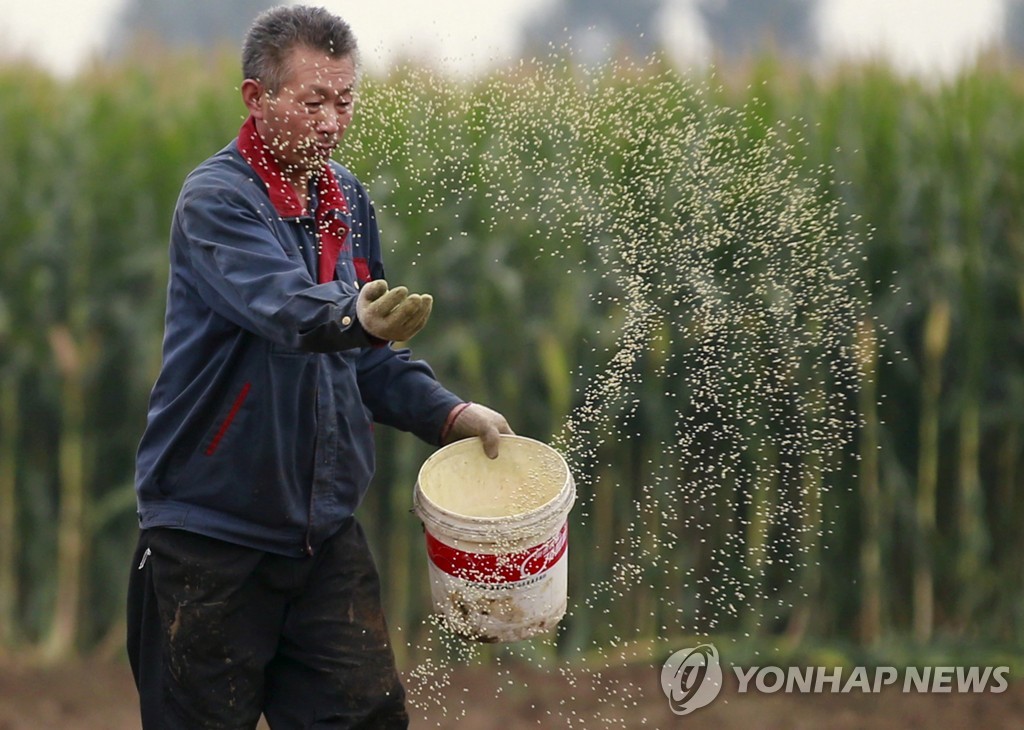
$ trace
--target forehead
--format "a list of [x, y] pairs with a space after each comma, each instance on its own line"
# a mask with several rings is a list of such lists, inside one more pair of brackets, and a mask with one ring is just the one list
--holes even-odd
[[339, 91], [349, 88], [354, 84], [356, 73], [355, 63], [352, 56], [332, 57], [322, 51], [315, 50], [302, 46], [294, 47], [287, 55], [286, 60], [287, 75], [283, 85], [293, 90], [299, 90], [306, 87], [316, 87]]

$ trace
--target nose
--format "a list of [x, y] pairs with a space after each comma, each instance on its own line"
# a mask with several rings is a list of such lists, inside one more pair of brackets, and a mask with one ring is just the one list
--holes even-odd
[[326, 134], [337, 134], [341, 129], [341, 121], [338, 117], [338, 113], [329, 109], [324, 112], [316, 123], [316, 131]]
[[326, 134], [337, 134], [341, 128], [341, 122], [339, 113], [329, 105], [325, 105], [317, 122], [317, 131]]

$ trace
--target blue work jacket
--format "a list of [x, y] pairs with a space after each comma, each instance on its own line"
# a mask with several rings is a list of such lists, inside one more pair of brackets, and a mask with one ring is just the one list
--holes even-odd
[[439, 384], [427, 364], [366, 335], [355, 317], [358, 285], [384, 276], [375, 212], [362, 185], [347, 169], [330, 162], [349, 209], [335, 211], [347, 233], [331, 282], [317, 283], [318, 253], [315, 185], [307, 211], [283, 216], [266, 183], [242, 157], [236, 140], [194, 170], [185, 181], [173, 216], [162, 367], [151, 395], [147, 424], [138, 449], [136, 481], [140, 527], [176, 527], [279, 554], [310, 554], [353, 515], [374, 474], [373, 420], [410, 432], [436, 445], [446, 417], [460, 399]]

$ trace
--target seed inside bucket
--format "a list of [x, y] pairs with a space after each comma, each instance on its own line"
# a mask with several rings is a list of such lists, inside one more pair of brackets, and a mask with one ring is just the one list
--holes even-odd
[[498, 459], [489, 460], [476, 443], [456, 444], [439, 452], [425, 464], [419, 476], [419, 487], [424, 497], [446, 512], [471, 518], [497, 518], [514, 524], [514, 517], [540, 508], [557, 497], [569, 477], [567, 466], [562, 458], [544, 445], [529, 441], [512, 441], [510, 446], [503, 448]]

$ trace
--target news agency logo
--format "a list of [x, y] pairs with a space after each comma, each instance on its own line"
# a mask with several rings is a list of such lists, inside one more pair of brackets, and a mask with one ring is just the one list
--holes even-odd
[[[879, 693], [889, 686], [904, 693], [983, 693], [998, 694], [1008, 690], [1009, 666], [972, 666], [906, 667], [902, 672], [891, 666], [845, 668], [816, 666], [798, 667], [759, 666], [745, 667], [732, 666], [737, 682], [737, 693], [758, 692], [763, 694], [784, 693]], [[716, 699], [722, 689], [723, 673], [717, 649], [711, 644], [703, 644], [694, 648], [677, 651], [668, 658], [661, 671], [661, 684], [674, 714], [685, 715], [708, 705]]]
[[722, 672], [717, 649], [711, 644], [703, 644], [694, 648], [680, 650], [671, 655], [662, 668], [661, 679], [663, 690], [668, 698], [671, 711], [678, 715], [685, 715], [709, 704], [718, 696], [722, 686]]

